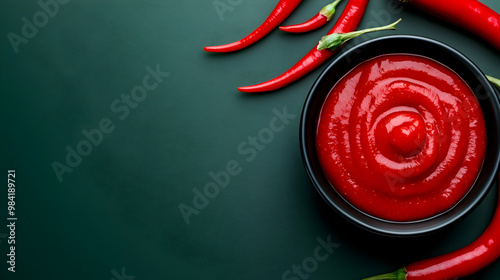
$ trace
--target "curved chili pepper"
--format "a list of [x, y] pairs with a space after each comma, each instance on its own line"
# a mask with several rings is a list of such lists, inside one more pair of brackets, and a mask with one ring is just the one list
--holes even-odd
[[433, 258], [414, 263], [400, 269], [395, 272], [378, 276], [367, 278], [364, 280], [381, 280], [385, 279], [402, 280], [433, 280], [454, 279], [464, 277], [472, 274], [485, 267], [500, 257], [500, 196], [499, 202], [492, 220], [487, 228], [479, 238], [469, 245], [456, 251]]
[[[258, 84], [250, 86], [240, 87], [237, 89], [243, 92], [261, 92], [277, 90], [295, 81], [304, 76], [322, 64], [335, 54], [340, 48], [333, 50], [328, 49], [318, 50], [317, 45], [311, 50], [301, 59], [287, 71], [274, 79]], [[344, 10], [339, 19], [328, 33], [328, 34], [339, 33], [346, 33], [355, 30], [362, 18], [368, 2], [368, 0], [349, 0]]]
[[469, 31], [484, 39], [496, 48], [500, 50], [500, 15], [484, 4], [476, 0], [457, 0], [453, 1], [443, 0], [399, 0], [402, 2], [408, 2], [412, 5], [428, 13]]
[[299, 24], [284, 26], [279, 27], [280, 30], [287, 32], [295, 33], [299, 33], [308, 32], [319, 28], [325, 25], [329, 21], [330, 21], [334, 14], [336, 9], [336, 7], [341, 0], [337, 0], [322, 8], [319, 13], [318, 13], [310, 19], [305, 22]]
[[274, 29], [289, 16], [302, 1], [303, 0], [280, 0], [278, 4], [264, 22], [257, 28], [248, 35], [242, 39], [238, 41], [228, 44], [216, 46], [210, 46], [204, 47], [204, 51], [215, 52], [231, 52], [239, 50], [247, 47], [256, 42], [268, 34]]

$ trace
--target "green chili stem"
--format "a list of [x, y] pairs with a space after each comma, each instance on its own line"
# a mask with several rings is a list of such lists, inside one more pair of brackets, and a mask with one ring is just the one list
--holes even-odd
[[385, 26], [372, 28], [346, 33], [335, 33], [322, 37], [317, 47], [318, 50], [328, 49], [333, 50], [337, 48], [344, 43], [349, 40], [359, 36], [366, 33], [371, 32], [389, 30], [396, 30], [396, 24], [402, 20], [398, 19], [397, 21], [391, 24]]
[[343, 0], [337, 0], [327, 5], [321, 9], [319, 13], [327, 18], [328, 21], [330, 21], [334, 14], [336, 9], [336, 6]]
[[494, 85], [499, 89], [500, 89], [500, 79], [495, 78], [491, 76], [486, 75], [487, 79]]
[[406, 278], [406, 272], [405, 268], [401, 268], [393, 272], [381, 275], [371, 277], [363, 279], [364, 280], [405, 280]]

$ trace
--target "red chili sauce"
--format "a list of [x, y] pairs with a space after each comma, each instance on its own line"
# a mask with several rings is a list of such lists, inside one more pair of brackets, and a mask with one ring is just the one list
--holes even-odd
[[328, 180], [338, 193], [359, 210], [379, 218], [395, 221], [409, 221], [422, 219], [433, 216], [451, 208], [464, 197], [475, 181], [482, 166], [486, 147], [486, 136], [485, 123], [478, 101], [469, 87], [455, 72], [443, 65], [426, 57], [403, 54], [393, 54], [380, 56], [362, 63], [350, 71], [332, 88], [320, 112], [316, 142], [320, 164]]

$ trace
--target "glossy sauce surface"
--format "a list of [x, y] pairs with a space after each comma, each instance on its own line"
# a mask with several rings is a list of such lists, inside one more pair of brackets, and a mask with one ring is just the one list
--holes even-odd
[[376, 57], [357, 66], [347, 74], [334, 86], [326, 99], [319, 116], [316, 139], [318, 158], [326, 177], [341, 196], [358, 209], [379, 218], [395, 221], [409, 221], [427, 218], [451, 208], [465, 195], [473, 184], [482, 166], [486, 147], [486, 135], [484, 119], [478, 102], [472, 91], [460, 77], [447, 67], [425, 57], [401, 54]]

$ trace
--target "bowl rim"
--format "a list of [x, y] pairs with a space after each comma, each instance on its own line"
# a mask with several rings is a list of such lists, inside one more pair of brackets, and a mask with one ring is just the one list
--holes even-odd
[[[500, 123], [500, 105], [496, 91], [489, 82], [482, 71], [472, 61], [459, 51], [444, 43], [431, 38], [413, 35], [389, 35], [371, 39], [361, 43], [340, 54], [337, 58], [330, 62], [315, 80], [305, 100], [300, 120], [299, 131], [299, 142], [303, 164], [312, 183], [324, 201], [339, 214], [356, 225], [369, 231], [388, 236], [417, 236], [430, 233], [446, 227], [463, 217], [476, 207], [484, 198], [498, 177], [496, 175], [500, 165], [500, 148], [496, 151], [493, 169], [487, 176], [485, 185], [481, 187], [479, 192], [460, 210], [443, 221], [432, 225], [433, 221], [447, 213], [451, 212], [464, 198], [468, 196], [469, 192], [453, 207], [444, 212], [431, 217], [416, 221], [404, 222], [399, 222], [384, 220], [370, 215], [357, 209], [335, 191], [340, 198], [350, 206], [348, 210], [334, 202], [319, 180], [312, 163], [316, 156], [309, 153], [308, 143], [308, 131], [311, 121], [316, 125], [319, 112], [312, 112], [312, 107], [319, 89], [333, 70], [339, 63], [360, 50], [383, 41], [399, 40], [413, 40], [439, 48], [449, 53], [458, 62], [468, 68], [477, 80], [478, 84], [483, 86], [491, 101], [496, 123]], [[351, 214], [352, 210], [365, 218], [378, 220], [382, 223], [407, 227], [406, 229], [396, 230], [392, 228], [382, 228]], [[342, 72], [343, 76], [362, 61]], [[321, 103], [322, 105], [328, 93], [318, 93], [323, 96]], [[397, 52], [385, 52], [381, 49], [380, 54], [371, 57]], [[500, 129], [496, 130], [496, 139], [500, 139]], [[400, 52], [401, 53], [421, 55], [415, 52]], [[492, 144], [488, 140], [487, 149]], [[430, 58], [443, 64], [445, 64], [434, 58]], [[423, 226], [415, 228], [418, 223]], [[336, 81], [330, 83], [332, 87]], [[333, 189], [330, 185], [326, 187]], [[412, 227], [404, 225], [414, 225]]]

